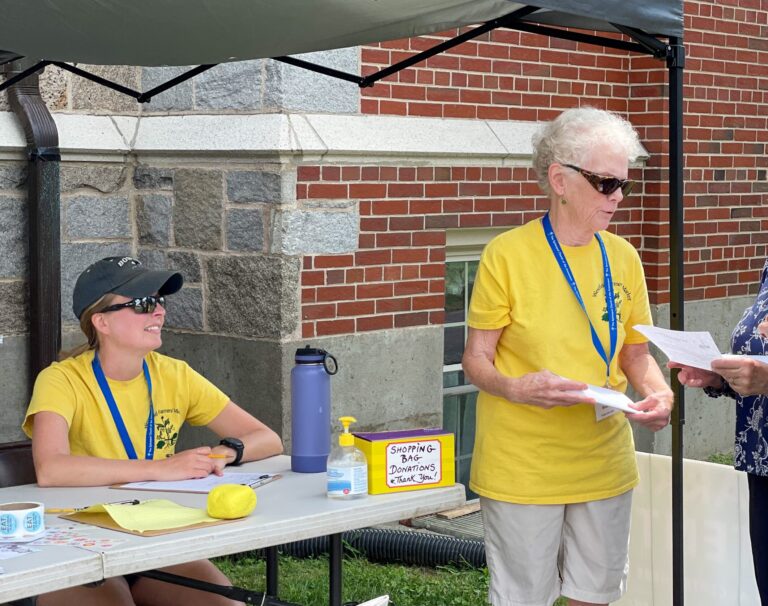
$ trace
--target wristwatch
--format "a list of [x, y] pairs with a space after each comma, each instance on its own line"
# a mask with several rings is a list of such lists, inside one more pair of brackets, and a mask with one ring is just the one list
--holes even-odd
[[236, 452], [235, 458], [233, 462], [229, 463], [229, 465], [234, 466], [240, 465], [243, 457], [244, 451], [244, 445], [242, 441], [237, 438], [229, 437], [227, 438], [223, 438], [219, 443], [219, 444], [232, 449]]

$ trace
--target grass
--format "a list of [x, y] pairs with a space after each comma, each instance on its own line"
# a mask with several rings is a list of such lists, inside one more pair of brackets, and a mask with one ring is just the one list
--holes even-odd
[[[389, 593], [393, 606], [481, 606], [486, 604], [489, 578], [487, 569], [445, 567], [429, 568], [392, 564], [376, 564], [358, 556], [344, 556], [342, 603], [359, 602]], [[327, 606], [329, 589], [328, 580], [328, 556], [302, 559], [281, 555], [279, 563], [280, 575], [279, 599], [305, 606]], [[218, 558], [214, 560], [234, 585], [257, 591], [263, 591], [266, 568], [263, 558], [248, 554]], [[560, 597], [553, 606], [566, 606], [566, 600]]]
[[710, 455], [707, 459], [708, 462], [731, 466], [735, 465], [734, 464], [734, 456], [733, 451], [729, 451], [725, 452], [717, 452]]
[[[361, 602], [388, 593], [394, 606], [480, 606], [486, 603], [488, 587], [488, 569], [444, 567], [432, 568], [415, 567], [397, 564], [377, 564], [369, 562], [364, 557], [344, 556], [342, 602]], [[279, 599], [305, 606], [327, 606], [329, 589], [328, 580], [328, 560], [326, 556], [302, 559], [281, 555], [279, 563], [280, 575]], [[261, 558], [247, 554], [220, 558], [214, 561], [235, 585], [257, 591], [264, 591], [265, 563]]]

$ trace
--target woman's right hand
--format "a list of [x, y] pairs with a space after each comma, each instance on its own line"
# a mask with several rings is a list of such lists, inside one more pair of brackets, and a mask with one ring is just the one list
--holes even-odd
[[683, 385], [687, 387], [694, 387], [698, 388], [711, 387], [717, 388], [723, 386], [723, 377], [717, 373], [671, 361], [667, 362], [667, 368], [674, 369], [680, 369], [678, 375], [678, 381]]
[[199, 447], [179, 452], [165, 459], [156, 460], [156, 480], [165, 481], [182, 480], [206, 477], [212, 473], [222, 475], [216, 464], [217, 459], [207, 456], [212, 453], [210, 447]]
[[508, 392], [505, 396], [507, 400], [539, 406], [548, 409], [558, 406], [570, 406], [582, 403], [595, 403], [595, 401], [577, 392], [587, 389], [588, 385], [584, 383], [563, 378], [547, 370], [542, 370], [509, 380]]

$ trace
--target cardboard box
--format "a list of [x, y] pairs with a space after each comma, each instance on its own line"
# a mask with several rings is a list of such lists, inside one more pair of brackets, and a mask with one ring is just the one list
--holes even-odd
[[454, 434], [439, 428], [424, 428], [411, 430], [380, 432], [355, 433], [355, 445], [366, 455], [368, 467], [369, 494], [378, 494], [450, 486], [455, 483], [455, 461]]

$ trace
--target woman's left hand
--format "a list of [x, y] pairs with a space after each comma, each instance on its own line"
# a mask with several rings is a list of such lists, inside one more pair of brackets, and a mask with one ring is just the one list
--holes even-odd
[[758, 324], [757, 330], [760, 335], [764, 338], [768, 338], [768, 317], [765, 317], [762, 322]]
[[673, 393], [664, 391], [650, 394], [644, 399], [632, 405], [633, 407], [638, 409], [638, 413], [626, 415], [629, 420], [637, 423], [655, 432], [661, 430], [669, 424], [671, 413], [673, 406]]
[[749, 396], [763, 394], [768, 394], [768, 365], [746, 356], [729, 356], [715, 360], [711, 364], [712, 370], [722, 376], [734, 391], [743, 396]]

